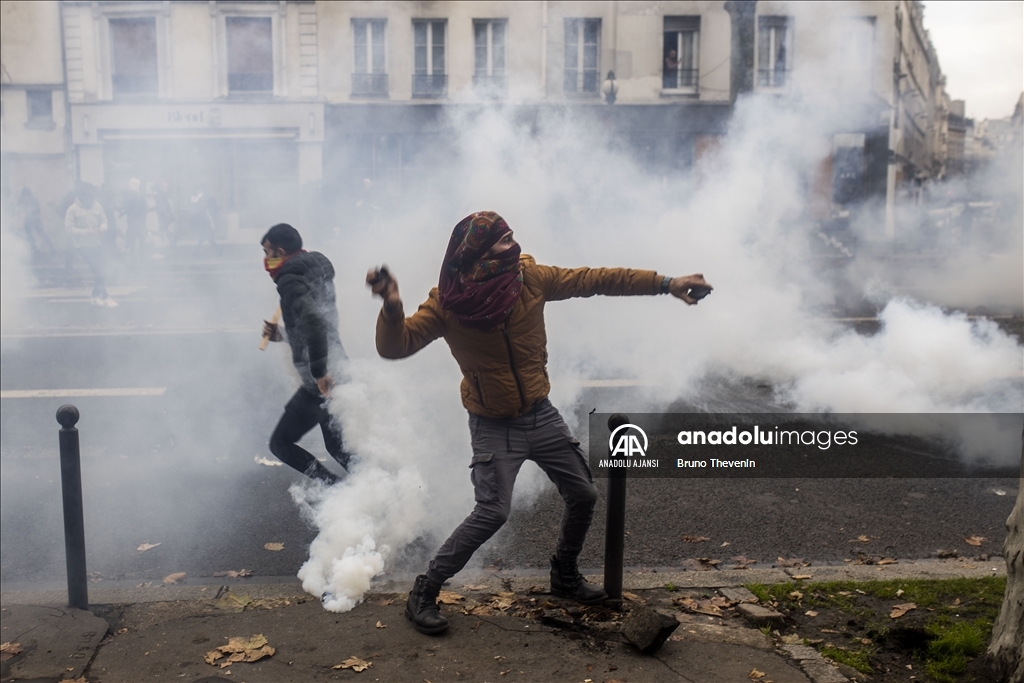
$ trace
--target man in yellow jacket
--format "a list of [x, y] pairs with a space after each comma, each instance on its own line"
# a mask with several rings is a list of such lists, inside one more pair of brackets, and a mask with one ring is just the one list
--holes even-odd
[[587, 604], [599, 603], [608, 597], [603, 590], [584, 581], [576, 563], [592, 519], [597, 494], [586, 455], [549, 399], [544, 308], [545, 302], [597, 295], [642, 295], [671, 294], [692, 305], [712, 290], [701, 274], [672, 278], [650, 271], [613, 268], [561, 268], [538, 265], [531, 256], [523, 255], [508, 225], [497, 213], [487, 211], [470, 214], [455, 227], [442, 266], [439, 282], [413, 316], [406, 318], [396, 281], [387, 271], [370, 270], [366, 281], [384, 301], [376, 327], [376, 348], [383, 358], [396, 359], [409, 356], [443, 336], [462, 371], [461, 396], [469, 415], [473, 452], [471, 474], [476, 504], [473, 511], [440, 548], [425, 573], [417, 577], [406, 607], [406, 615], [420, 632], [436, 635], [449, 627], [435, 603], [442, 584], [463, 568], [475, 551], [503, 525], [509, 516], [514, 480], [525, 459], [533, 460], [554, 482], [565, 503], [555, 555], [551, 559], [551, 593]]

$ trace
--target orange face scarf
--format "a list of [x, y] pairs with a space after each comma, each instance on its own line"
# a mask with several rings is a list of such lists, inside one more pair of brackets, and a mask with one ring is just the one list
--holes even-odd
[[264, 257], [264, 265], [265, 269], [270, 275], [272, 279], [276, 281], [281, 267], [290, 259], [300, 253], [306, 253], [306, 250], [300, 250], [282, 257]]

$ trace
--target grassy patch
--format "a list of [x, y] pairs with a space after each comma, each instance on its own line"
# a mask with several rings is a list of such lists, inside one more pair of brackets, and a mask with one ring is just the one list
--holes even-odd
[[[905, 579], [863, 582], [790, 582], [772, 585], [754, 584], [746, 586], [764, 604], [772, 606], [787, 615], [789, 626], [809, 644], [815, 645], [824, 656], [865, 673], [913, 664], [925, 669], [932, 680], [942, 683], [959, 683], [970, 661], [983, 653], [990, 637], [993, 622], [1000, 608], [1006, 585], [1006, 577], [985, 577], [979, 579], [909, 580]], [[912, 602], [917, 606], [894, 619], [890, 616], [893, 606]], [[847, 638], [846, 645], [836, 643]]]
[[955, 621], [939, 618], [927, 624], [926, 631], [934, 638], [929, 642], [927, 668], [929, 675], [939, 681], [948, 682], [956, 681], [956, 676], [963, 673], [969, 660], [981, 654], [984, 650], [991, 633], [992, 621], [980, 618], [971, 622]]
[[871, 652], [867, 650], [848, 650], [832, 646], [821, 646], [820, 653], [824, 656], [836, 662], [849, 666], [863, 673], [873, 673], [869, 663]]

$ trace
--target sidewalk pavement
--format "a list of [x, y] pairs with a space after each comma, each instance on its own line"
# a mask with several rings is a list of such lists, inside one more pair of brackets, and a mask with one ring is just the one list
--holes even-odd
[[[778, 645], [757, 626], [752, 610], [735, 609], [746, 599], [732, 587], [753, 583], [771, 584], [796, 580], [815, 581], [1005, 576], [1005, 565], [1000, 557], [988, 562], [904, 561], [894, 565], [671, 572], [632, 572], [625, 574], [623, 608], [583, 607], [550, 596], [545, 576], [518, 577], [506, 572], [446, 584], [443, 611], [452, 624], [444, 635], [432, 637], [416, 633], [404, 616], [405, 596], [412, 579], [376, 583], [362, 604], [346, 614], [329, 613], [296, 583], [260, 584], [245, 579], [227, 580], [231, 585], [174, 585], [151, 588], [90, 590], [91, 612], [68, 609], [63, 591], [0, 592], [3, 652], [0, 681], [75, 681], [93, 683], [136, 683], [140, 681], [247, 682], [393, 681], [398, 682], [487, 681], [633, 683], [662, 681], [792, 683], [839, 683], [856, 678], [854, 670], [834, 666], [809, 647]], [[623, 623], [643, 611], [645, 606], [672, 616], [680, 623], [663, 647], [650, 656], [628, 641]], [[681, 596], [718, 596], [721, 616], [682, 610]]]

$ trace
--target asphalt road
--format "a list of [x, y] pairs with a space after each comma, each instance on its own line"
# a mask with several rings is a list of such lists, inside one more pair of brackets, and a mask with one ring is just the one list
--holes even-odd
[[[261, 465], [255, 459], [269, 456], [265, 444], [290, 390], [286, 373], [249, 373], [254, 339], [250, 322], [267, 312], [244, 295], [256, 280], [230, 274], [230, 268], [212, 265], [207, 268], [166, 267], [124, 278], [142, 286], [117, 290], [122, 306], [108, 311], [90, 307], [80, 289], [56, 287], [30, 298], [31, 317], [20, 328], [4, 328], [0, 386], [5, 393], [0, 416], [0, 577], [5, 589], [58, 584], [64, 580], [63, 532], [55, 408], [65, 402], [79, 406], [89, 570], [96, 580], [142, 583], [184, 570], [193, 580], [244, 567], [263, 577], [294, 577], [316, 532], [301, 518], [286, 489], [302, 478], [288, 468]], [[942, 550], [969, 557], [999, 553], [1004, 523], [1017, 496], [1017, 479], [795, 480], [649, 480], [629, 481], [625, 554], [626, 566], [708, 569], [733, 565], [767, 566], [781, 559], [833, 563], [933, 557]], [[561, 503], [551, 486], [540, 497], [521, 507], [480, 556], [485, 565], [508, 569], [544, 568], [557, 536]], [[601, 498], [581, 565], [596, 568], [603, 563], [605, 483], [599, 482]], [[8, 392], [66, 389], [147, 388], [151, 395], [19, 397]], [[442, 539], [426, 538], [401, 552], [400, 570], [417, 570]], [[234, 292], [230, 306], [197, 305], [209, 289], [203, 279]], [[601, 394], [602, 410], [614, 409], [616, 388]], [[267, 542], [285, 543], [280, 553], [263, 549]], [[136, 549], [143, 543], [161, 544], [142, 553]], [[969, 537], [981, 537], [980, 546], [966, 543]]]

